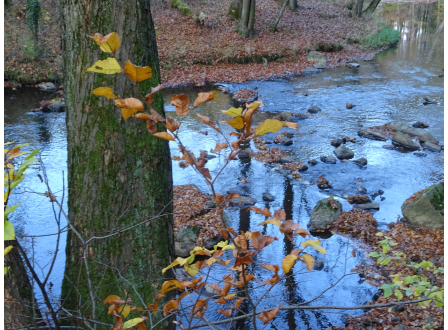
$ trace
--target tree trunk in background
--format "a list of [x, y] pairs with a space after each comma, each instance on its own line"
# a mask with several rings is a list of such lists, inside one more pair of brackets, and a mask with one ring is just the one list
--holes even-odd
[[243, 0], [240, 21], [237, 29], [240, 35], [246, 38], [252, 38], [257, 34], [254, 28], [255, 20], [255, 0]]
[[[139, 84], [143, 96], [161, 81], [155, 33], [148, 0], [98, 0], [94, 1], [62, 0], [63, 43], [62, 47], [65, 66], [65, 80], [64, 85], [67, 108], [69, 219], [85, 240], [93, 236], [104, 236], [119, 229], [123, 229], [155, 216], [164, 209], [163, 213], [172, 213], [172, 171], [168, 141], [154, 137], [147, 132], [146, 121], [130, 118], [126, 122], [113, 101], [91, 94], [92, 89], [104, 86], [112, 88], [113, 92], [123, 98], [138, 97], [131, 83], [124, 74], [107, 75], [84, 71], [97, 61], [107, 59], [111, 54], [102, 52], [97, 44], [88, 37], [97, 32], [105, 35], [117, 31], [122, 43], [115, 55], [122, 67], [128, 59], [135, 65], [148, 66], [152, 69], [152, 77]], [[121, 278], [117, 270], [132, 284], [146, 303], [152, 303], [162, 284], [170, 275], [162, 275], [161, 270], [170, 264], [169, 255], [173, 245], [172, 216], [166, 215], [110, 238], [95, 240], [87, 246], [87, 257], [96, 294], [96, 315], [102, 322], [113, 324], [114, 318], [106, 313], [108, 305], [101, 304], [108, 295], [118, 295], [125, 300], [127, 290], [133, 305], [144, 307], [132, 287]], [[78, 311], [87, 318], [94, 318], [83, 255], [83, 245], [73, 231], [69, 231], [67, 238], [67, 257], [62, 293], [65, 308], [78, 316]], [[159, 91], [155, 96], [151, 106], [164, 116], [163, 97]], [[165, 320], [159, 328], [170, 329], [173, 325]], [[134, 311], [127, 318], [140, 317], [140, 312]], [[159, 312], [152, 320], [162, 319]]]
[[291, 11], [296, 12], [298, 8], [297, 0], [289, 0], [289, 7]]
[[238, 20], [241, 18], [241, 14], [243, 2], [243, 0], [232, 0], [232, 1], [229, 7], [228, 14], [235, 19]]
[[271, 25], [271, 32], [275, 32], [277, 31], [277, 27], [280, 20], [288, 3], [290, 3], [290, 0], [284, 0], [283, 4], [277, 17], [275, 21]]
[[362, 16], [362, 12], [364, 0], [357, 0], [356, 10], [356, 14], [359, 18], [360, 17]]
[[381, 0], [372, 0], [372, 1], [369, 5], [362, 13], [363, 14], [372, 14], [374, 12]]
[[5, 299], [4, 304], [4, 323], [5, 329], [9, 329], [24, 328], [29, 325], [34, 326], [40, 323], [42, 318], [40, 311], [35, 303], [34, 292], [23, 261], [17, 247], [17, 241], [12, 240], [10, 241], [4, 241], [4, 247], [13, 246], [12, 250], [4, 257], [4, 267], [10, 267], [4, 278], [5, 283], [4, 288]]

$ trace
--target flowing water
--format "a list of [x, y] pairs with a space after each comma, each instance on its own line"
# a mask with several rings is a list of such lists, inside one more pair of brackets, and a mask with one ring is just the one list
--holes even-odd
[[[298, 130], [290, 147], [280, 147], [289, 153], [293, 159], [299, 158], [305, 161], [334, 153], [330, 141], [343, 135], [355, 137], [361, 126], [374, 126], [397, 120], [411, 124], [421, 120], [429, 124], [429, 130], [442, 145], [444, 137], [443, 105], [422, 105], [423, 96], [442, 104], [443, 100], [443, 66], [443, 17], [436, 14], [444, 11], [438, 3], [425, 4], [411, 3], [396, 4], [392, 3], [384, 6], [379, 10], [389, 25], [400, 31], [401, 39], [397, 46], [376, 55], [373, 61], [358, 60], [359, 70], [343, 67], [318, 74], [237, 85], [224, 85], [232, 91], [258, 86], [259, 99], [265, 103], [254, 117], [253, 126], [283, 111], [304, 112], [313, 104], [322, 108], [322, 112], [298, 122]], [[377, 197], [374, 202], [380, 202], [380, 210], [374, 214], [382, 230], [401, 214], [401, 205], [412, 193], [443, 179], [444, 154], [425, 151], [426, 157], [417, 157], [413, 153], [397, 148], [390, 150], [382, 147], [388, 143], [357, 137], [357, 142], [346, 145], [355, 152], [355, 159], [365, 157], [369, 164], [362, 169], [350, 162], [338, 162], [334, 165], [319, 163], [301, 174], [303, 179], [293, 179], [291, 175], [278, 170], [276, 165], [254, 161], [232, 161], [216, 182], [216, 191], [223, 193], [232, 188], [255, 199], [258, 207], [267, 207], [271, 210], [284, 209], [288, 218], [306, 228], [311, 212], [318, 201], [333, 193], [342, 204], [345, 212], [352, 207], [342, 196], [355, 194], [359, 186], [364, 186], [370, 195], [380, 189], [384, 191], [384, 201]], [[59, 198], [63, 193], [63, 179], [66, 183], [66, 138], [65, 115], [57, 113], [47, 114], [30, 112], [43, 98], [52, 96], [30, 89], [22, 89], [17, 91], [5, 90], [5, 141], [29, 142], [42, 151], [42, 157], [53, 190]], [[351, 255], [352, 249], [359, 250], [358, 244], [338, 235], [319, 237], [327, 255], [311, 252], [315, 259], [324, 261], [324, 268], [320, 271], [307, 272], [302, 265], [295, 265], [293, 276], [270, 292], [271, 299], [262, 301], [261, 308], [306, 302], [335, 283], [344, 274], [364, 260], [363, 253], [357, 253], [357, 258]], [[45, 187], [38, 176], [38, 171], [30, 170], [22, 186], [29, 192], [15, 196], [13, 202], [24, 202], [10, 218], [43, 269], [55, 252], [56, 236], [32, 237], [51, 234], [56, 232], [53, 212], [46, 197], [32, 192], [46, 192]], [[250, 271], [259, 279], [270, 277], [270, 273], [258, 265], [264, 263], [280, 264], [283, 258], [293, 247], [272, 225], [256, 226], [266, 218], [243, 209], [231, 209], [227, 212], [236, 231], [261, 230], [264, 235], [276, 236], [280, 239], [270, 245], [258, 255]], [[165, 90], [166, 114], [182, 122], [181, 139], [196, 155], [200, 149], [211, 150], [223, 139], [192, 115], [179, 119], [169, 101], [173, 94], [185, 93], [193, 100], [202, 89]], [[313, 311], [281, 311], [268, 328], [274, 329], [324, 329], [331, 325], [343, 325], [344, 314], [357, 315], [362, 311], [349, 312], [332, 310]], [[349, 306], [360, 305], [371, 299], [377, 289], [361, 280], [357, 274], [346, 277], [311, 304]], [[222, 94], [217, 87], [212, 87], [218, 94], [212, 102], [201, 105], [195, 112], [220, 121], [230, 119], [219, 111], [233, 106], [229, 95]], [[194, 183], [204, 192], [209, 192], [207, 186], [199, 179], [191, 168], [182, 169], [173, 161], [174, 185]], [[57, 261], [50, 280], [54, 285], [52, 290], [55, 296], [59, 296], [64, 268], [65, 235], [60, 243]], [[212, 175], [216, 175], [224, 162], [224, 156], [219, 156], [206, 163]], [[334, 187], [328, 191], [321, 191], [316, 187], [317, 178], [322, 174]], [[217, 282], [224, 274], [224, 269], [219, 266], [210, 274]], [[276, 197], [274, 202], [263, 202], [262, 195], [266, 191]], [[221, 319], [224, 315], [208, 313], [209, 321]], [[249, 327], [249, 321], [241, 321], [236, 327], [243, 330]], [[175, 143], [170, 143], [172, 157], [179, 154]], [[264, 292], [251, 287], [252, 294], [258, 296]], [[348, 111], [344, 105], [349, 102], [357, 106]], [[230, 126], [222, 124], [223, 132], [230, 133]], [[249, 181], [245, 184], [238, 184], [243, 176]], [[271, 140], [276, 135], [269, 133], [266, 137]], [[198, 131], [208, 131], [206, 136]]]

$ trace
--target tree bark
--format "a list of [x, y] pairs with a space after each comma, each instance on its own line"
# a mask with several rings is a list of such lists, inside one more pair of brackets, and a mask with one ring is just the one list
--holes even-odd
[[256, 8], [255, 0], [243, 0], [242, 5], [240, 21], [237, 29], [240, 35], [246, 38], [252, 38], [257, 34], [254, 27], [255, 21], [255, 6]]
[[363, 14], [372, 14], [375, 10], [379, 4], [381, 0], [372, 0], [372, 1], [369, 5], [362, 13]]
[[280, 20], [283, 14], [285, 9], [289, 2], [289, 0], [284, 0], [283, 4], [278, 15], [276, 19], [272, 24], [271, 26], [271, 30], [272, 32], [276, 32], [277, 31], [277, 27]]
[[[107, 315], [107, 305], [102, 307], [102, 301], [109, 295], [119, 295], [122, 299], [126, 298], [125, 289], [134, 305], [145, 308], [136, 294], [135, 289], [146, 303], [152, 303], [162, 284], [170, 275], [162, 275], [160, 271], [170, 263], [169, 256], [173, 246], [172, 214], [172, 172], [168, 141], [154, 137], [147, 132], [146, 121], [130, 118], [126, 122], [112, 100], [92, 95], [91, 90], [100, 87], [110, 87], [115, 94], [123, 98], [138, 96], [128, 78], [123, 74], [107, 75], [85, 71], [97, 61], [107, 59], [111, 54], [103, 53], [95, 42], [88, 37], [97, 32], [105, 35], [116, 31], [122, 41], [115, 55], [122, 67], [128, 59], [135, 65], [148, 66], [152, 69], [152, 77], [138, 84], [143, 96], [160, 83], [160, 72], [155, 33], [148, 0], [95, 0], [62, 0], [63, 43], [62, 47], [65, 66], [65, 93], [67, 105], [68, 171], [68, 217], [78, 233], [86, 240], [93, 236], [101, 237], [154, 217], [164, 209], [163, 216], [120, 234], [101, 239], [95, 239], [87, 246], [86, 253], [94, 292], [89, 291], [89, 276], [84, 263], [84, 245], [73, 230], [68, 232], [66, 249], [67, 257], [62, 293], [64, 307], [73, 313], [79, 313], [88, 318], [97, 318], [102, 322], [114, 324], [113, 315]], [[159, 91], [153, 99], [152, 107], [164, 116], [163, 97]], [[172, 329], [172, 322], [164, 321], [159, 328]], [[139, 317], [140, 312], [131, 312], [128, 318]], [[153, 323], [162, 318], [159, 313], [152, 317]], [[121, 278], [120, 274], [132, 283], [133, 287]], [[92, 294], [96, 303], [92, 307]]]
[[362, 16], [362, 12], [364, 0], [357, 0], [356, 10], [356, 14], [359, 18], [360, 17]]
[[243, 2], [243, 0], [232, 0], [232, 1], [229, 7], [228, 14], [235, 19], [238, 20], [241, 18], [241, 14]]

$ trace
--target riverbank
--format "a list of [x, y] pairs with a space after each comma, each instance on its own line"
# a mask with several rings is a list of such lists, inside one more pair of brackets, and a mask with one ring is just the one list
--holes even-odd
[[[353, 59], [371, 60], [375, 53], [386, 48], [398, 40], [398, 36], [381, 26], [376, 19], [371, 17], [365, 18], [350, 17], [352, 11], [342, 2], [314, 1], [308, 0], [300, 1], [297, 12], [285, 11], [279, 24], [277, 33], [270, 32], [270, 25], [280, 10], [280, 3], [271, 1], [261, 0], [257, 2], [255, 27], [258, 34], [252, 39], [242, 38], [235, 30], [237, 23], [226, 13], [231, 0], [224, 0], [213, 6], [207, 6], [196, 0], [189, 0], [188, 4], [194, 17], [205, 14], [203, 21], [199, 25], [189, 14], [185, 15], [178, 9], [169, 7], [164, 2], [154, 4], [152, 13], [155, 26], [163, 84], [173, 86], [183, 84], [203, 85], [204, 83], [225, 82], [239, 83], [251, 80], [258, 80], [298, 74], [315, 63], [307, 61], [307, 51], [316, 50], [325, 52], [327, 60], [326, 68], [345, 66], [347, 62]], [[42, 13], [39, 23], [38, 44], [34, 42], [31, 31], [26, 27], [26, 0], [17, 0], [5, 8], [5, 60], [4, 64], [6, 81], [28, 84], [34, 84], [44, 81], [59, 82], [62, 78], [63, 64], [61, 60], [61, 29], [59, 4], [54, 0], [41, 0]], [[111, 31], [99, 31], [104, 34]]]

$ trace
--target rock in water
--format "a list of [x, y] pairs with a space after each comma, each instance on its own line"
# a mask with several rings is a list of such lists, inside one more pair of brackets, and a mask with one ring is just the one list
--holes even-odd
[[322, 156], [321, 155], [320, 160], [323, 162], [327, 164], [336, 164], [336, 158], [333, 156]]
[[309, 165], [313, 166], [318, 164], [317, 160], [313, 159], [311, 160], [309, 160], [308, 163]]
[[318, 184], [317, 184], [319, 189], [323, 189], [321, 190], [327, 189], [332, 187], [328, 180], [322, 176], [319, 176], [318, 180]]
[[257, 202], [255, 200], [249, 197], [245, 196], [242, 196], [238, 198], [231, 199], [228, 201], [230, 207], [244, 208], [252, 206]]
[[423, 146], [427, 149], [433, 152], [440, 152], [442, 148], [438, 145], [434, 143], [427, 141], [426, 141]]
[[291, 113], [287, 111], [283, 111], [281, 114], [285, 122], [286, 121], [290, 122], [292, 121], [292, 117]]
[[367, 210], [373, 209], [375, 210], [379, 210], [379, 207], [380, 209], [379, 203], [367, 203], [365, 204], [355, 204], [354, 207], [355, 208]]
[[349, 63], [348, 62], [347, 67], [354, 68], [358, 68], [361, 66], [359, 64], [355, 63]]
[[321, 110], [321, 108], [315, 105], [312, 105], [307, 111], [310, 113], [314, 114], [320, 112]]
[[334, 200], [330, 197], [319, 201], [313, 210], [310, 216], [310, 220], [307, 227], [310, 231], [323, 230], [327, 230], [327, 226], [335, 222], [342, 212], [342, 206], [340, 202]]
[[331, 145], [337, 148], [338, 147], [343, 144], [343, 140], [341, 139], [335, 139], [331, 141]]
[[354, 163], [359, 166], [362, 167], [367, 165], [367, 159], [366, 159], [363, 157], [356, 160], [353, 160], [353, 164]]
[[357, 194], [358, 195], [353, 195], [348, 197], [348, 202], [351, 204], [365, 204], [370, 203], [372, 202], [369, 196], [364, 194], [363, 195]]
[[41, 83], [37, 85], [37, 88], [42, 91], [51, 92], [52, 92], [56, 91], [56, 87], [53, 83], [49, 82], [45, 82], [47, 83]]
[[444, 229], [444, 181], [429, 187], [423, 191], [421, 196], [414, 194], [411, 201], [405, 201], [401, 208], [403, 214], [407, 221], [413, 225], [428, 227], [429, 228]]
[[415, 128], [428, 128], [429, 126], [428, 124], [420, 121], [418, 121], [412, 125]]
[[275, 197], [270, 194], [271, 193], [266, 192], [262, 194], [262, 198], [264, 202], [265, 201], [271, 202], [275, 200]]
[[255, 101], [258, 97], [258, 93], [254, 90], [248, 89], [243, 89], [235, 92], [232, 98], [236, 101], [241, 102], [251, 102]]
[[359, 136], [375, 140], [380, 140], [387, 141], [388, 139], [387, 135], [381, 132], [377, 131], [371, 129], [366, 127], [367, 128], [362, 128], [358, 133]]
[[397, 131], [392, 139], [393, 143], [395, 143], [412, 150], [419, 150], [420, 148], [419, 144], [413, 140], [403, 133], [398, 131]]
[[177, 242], [194, 243], [196, 240], [197, 235], [199, 232], [199, 228], [195, 226], [191, 227], [192, 226], [188, 226], [186, 227], [180, 228], [178, 233], [176, 235], [176, 240]]
[[334, 152], [335, 153], [337, 158], [340, 159], [350, 159], [354, 157], [354, 152], [345, 146], [343, 145], [335, 149]]

